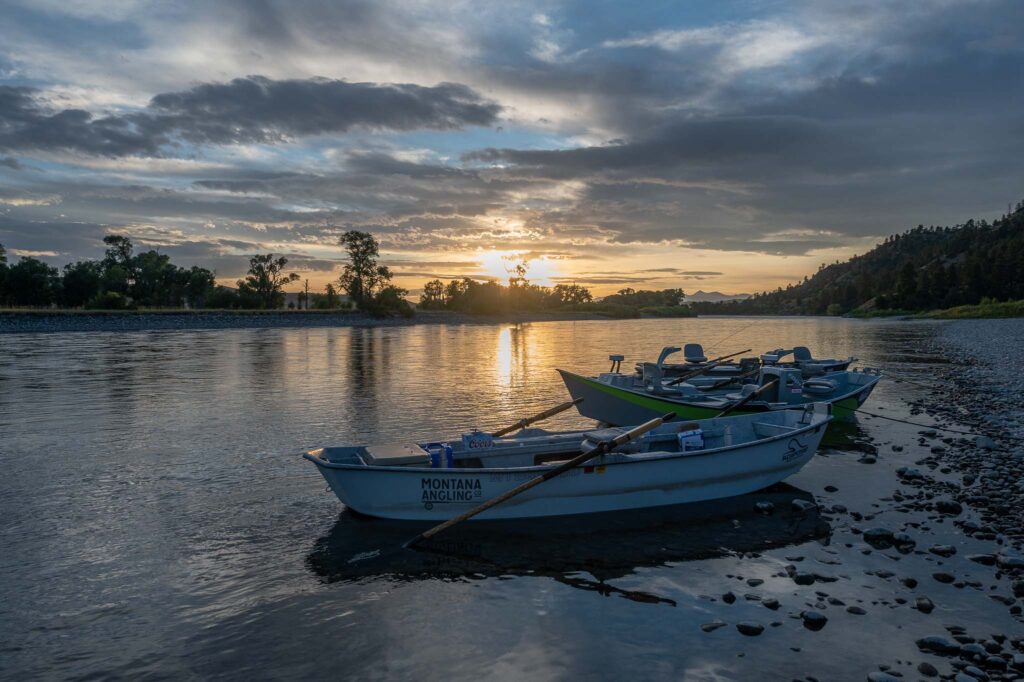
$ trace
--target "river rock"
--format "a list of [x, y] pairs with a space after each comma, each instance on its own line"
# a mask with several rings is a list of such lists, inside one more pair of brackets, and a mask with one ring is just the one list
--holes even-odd
[[725, 622], [718, 620], [703, 624], [699, 627], [705, 632], [712, 632], [722, 627], [727, 626]]
[[893, 675], [887, 672], [881, 671], [874, 671], [876, 672], [869, 673], [867, 677], [868, 682], [903, 682], [902, 678]]
[[955, 555], [957, 551], [956, 548], [950, 545], [937, 545], [930, 547], [928, 551], [933, 554], [944, 557], [949, 557]]
[[826, 616], [820, 612], [807, 610], [801, 613], [801, 617], [806, 628], [813, 631], [821, 630], [826, 624], [828, 620]]
[[741, 622], [736, 625], [737, 630], [742, 634], [746, 636], [759, 636], [764, 630], [764, 626], [758, 623], [746, 621], [747, 622]]
[[921, 662], [917, 667], [918, 672], [923, 675], [927, 677], [935, 677], [939, 674], [937, 668], [931, 664], [927, 662]]
[[863, 537], [866, 542], [877, 549], [883, 549], [893, 546], [894, 533], [890, 530], [880, 527], [876, 527], [863, 531]]
[[926, 614], [931, 613], [934, 609], [934, 604], [929, 598], [925, 597], [918, 597], [915, 601], [915, 608], [919, 611]]
[[960, 649], [960, 645], [941, 636], [930, 636], [916, 640], [916, 644], [920, 650], [945, 655], [950, 655], [959, 653]]

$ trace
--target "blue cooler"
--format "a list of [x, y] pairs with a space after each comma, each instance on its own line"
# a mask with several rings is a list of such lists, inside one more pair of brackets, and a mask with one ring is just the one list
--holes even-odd
[[684, 452], [688, 451], [701, 450], [705, 448], [703, 430], [699, 428], [689, 430], [682, 431], [677, 434], [680, 450]]

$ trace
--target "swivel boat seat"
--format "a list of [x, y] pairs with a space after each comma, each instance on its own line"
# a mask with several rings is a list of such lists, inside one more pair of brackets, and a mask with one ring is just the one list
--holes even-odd
[[687, 363], [703, 363], [708, 361], [701, 344], [695, 343], [684, 344], [684, 356]]

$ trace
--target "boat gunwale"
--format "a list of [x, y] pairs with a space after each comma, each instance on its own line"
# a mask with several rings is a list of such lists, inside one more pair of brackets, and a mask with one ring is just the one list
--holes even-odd
[[[328, 461], [307, 451], [301, 454], [304, 458], [323, 468], [357, 471], [394, 472], [414, 473], [421, 475], [425, 473], [455, 475], [503, 474], [521, 472], [535, 472], [540, 473], [558, 467], [560, 463], [527, 466], [523, 467], [441, 468], [356, 464]], [[611, 461], [599, 464], [584, 463], [575, 468], [582, 468], [588, 466], [615, 466], [646, 463], [685, 458], [690, 459], [715, 455], [798, 436], [828, 425], [834, 418], [830, 409], [823, 416], [815, 412], [811, 423], [796, 430], [768, 437], [710, 449], [679, 452], [665, 452], [641, 459]], [[757, 417], [756, 413], [742, 416]], [[788, 411], [803, 411], [794, 409]]]
[[[703, 409], [728, 408], [730, 403], [721, 404], [712, 404], [675, 399], [667, 395], [644, 392], [636, 389], [605, 384], [593, 378], [580, 375], [561, 369], [556, 369], [559, 373], [613, 390], [620, 390], [638, 396], [686, 407]], [[859, 396], [862, 392], [876, 385], [882, 377], [882, 373], [856, 372], [870, 378], [869, 380], [850, 392], [834, 397], [822, 397], [802, 404], [806, 405], [818, 402], [837, 403], [847, 399]], [[786, 407], [773, 409], [770, 405], [786, 403], [770, 403], [753, 401], [744, 405], [741, 412], [753, 413], [778, 411], [788, 409], [798, 409], [802, 406], [798, 404]], [[845, 370], [853, 373], [857, 370]]]

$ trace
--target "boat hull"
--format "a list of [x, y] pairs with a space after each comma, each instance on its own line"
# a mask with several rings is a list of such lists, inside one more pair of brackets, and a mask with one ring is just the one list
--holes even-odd
[[[582, 465], [527, 491], [475, 517], [481, 520], [550, 517], [668, 506], [743, 495], [773, 485], [796, 473], [811, 459], [822, 438], [828, 421], [824, 420], [796, 431], [742, 445], [623, 461]], [[315, 463], [337, 497], [347, 506], [360, 513], [379, 518], [440, 521], [454, 517], [537, 476], [554, 466], [490, 469], [436, 469], [397, 467], [375, 467], [330, 462], [309, 452], [303, 456]]]
[[[577, 407], [581, 415], [612, 425], [621, 425], [639, 423], [673, 411], [680, 419], [695, 420], [713, 418], [723, 410], [722, 406], [706, 406], [609, 385], [598, 381], [562, 370], [558, 370], [572, 398], [583, 400]], [[808, 398], [805, 403], [828, 402], [832, 407], [833, 418], [839, 419], [851, 417], [857, 408], [865, 402], [877, 383], [877, 376], [868, 382], [843, 395], [832, 398]], [[779, 403], [775, 406], [747, 405], [731, 414], [748, 414], [779, 409], [792, 409], [801, 405]]]

